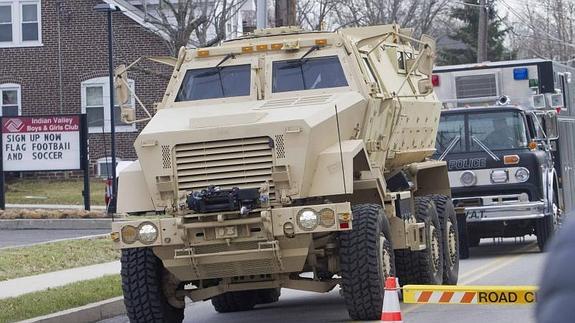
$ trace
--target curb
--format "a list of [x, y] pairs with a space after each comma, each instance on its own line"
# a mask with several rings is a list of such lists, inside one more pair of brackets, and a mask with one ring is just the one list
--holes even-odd
[[38, 317], [23, 321], [20, 323], [69, 323], [90, 322], [94, 322], [103, 320], [126, 314], [126, 310], [124, 304], [122, 296], [74, 308], [43, 316]]
[[0, 230], [21, 230], [42, 229], [83, 230], [106, 229], [111, 230], [112, 219], [8, 219], [6, 220], [0, 220]]

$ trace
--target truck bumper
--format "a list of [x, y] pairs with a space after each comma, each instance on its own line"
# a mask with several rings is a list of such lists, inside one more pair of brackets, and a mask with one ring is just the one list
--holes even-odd
[[544, 217], [546, 213], [546, 203], [543, 201], [529, 201], [527, 194], [511, 194], [509, 195], [485, 196], [453, 198], [454, 205], [458, 207], [464, 207], [466, 218], [468, 223], [478, 222], [501, 221], [535, 219]]
[[[308, 256], [313, 234], [349, 230], [353, 227], [350, 203], [329, 204], [281, 208], [259, 211], [259, 216], [242, 217], [232, 216], [227, 219], [233, 213], [219, 214], [195, 214], [188, 216], [140, 221], [114, 222], [112, 228], [112, 237], [117, 248], [122, 249], [140, 247], [153, 247], [155, 254], [164, 262], [164, 266], [182, 281], [217, 278], [275, 274], [301, 271]], [[333, 210], [333, 222], [327, 217], [323, 224], [319, 222], [314, 228], [306, 229], [300, 225], [297, 218], [299, 213], [307, 209], [315, 210], [318, 214], [327, 209]], [[134, 228], [138, 231], [144, 224], [153, 224], [159, 231], [158, 237], [153, 243], [143, 243], [139, 238], [135, 241], [127, 240], [125, 234]]]

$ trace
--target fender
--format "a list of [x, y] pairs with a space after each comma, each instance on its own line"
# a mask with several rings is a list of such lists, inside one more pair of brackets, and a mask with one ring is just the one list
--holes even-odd
[[415, 196], [422, 196], [432, 194], [442, 194], [451, 197], [451, 190], [449, 181], [447, 165], [445, 161], [427, 160], [427, 161], [410, 164], [407, 169], [414, 181]]
[[138, 213], [150, 211], [156, 211], [150, 194], [148, 190], [144, 175], [139, 161], [137, 160], [129, 165], [120, 172], [118, 179], [117, 211], [120, 213]]
[[311, 187], [309, 192], [309, 196], [322, 196], [348, 194], [354, 194], [354, 172], [365, 170], [371, 170], [369, 164], [363, 140], [345, 140], [341, 142], [341, 151], [340, 148], [340, 143], [336, 143], [322, 151], [318, 157]]

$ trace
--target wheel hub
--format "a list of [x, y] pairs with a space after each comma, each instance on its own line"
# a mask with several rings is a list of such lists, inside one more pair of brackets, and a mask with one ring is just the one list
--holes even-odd
[[433, 269], [435, 273], [438, 272], [441, 266], [440, 257], [440, 241], [438, 237], [437, 230], [433, 224], [432, 225], [431, 223], [429, 232], [431, 239], [431, 247], [432, 259]]
[[381, 260], [382, 267], [382, 271], [384, 275], [384, 278], [391, 276], [391, 256], [389, 252], [385, 246], [386, 246], [387, 239], [382, 235], [380, 238], [379, 248], [382, 261]]
[[449, 265], [452, 269], [457, 260], [457, 239], [456, 232], [455, 228], [451, 219], [448, 219], [447, 224], [448, 239], [448, 243]]

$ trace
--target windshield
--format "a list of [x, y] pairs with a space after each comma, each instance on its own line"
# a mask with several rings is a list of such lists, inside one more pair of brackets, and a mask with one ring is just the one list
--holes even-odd
[[[436, 143], [436, 154], [442, 154], [450, 145], [454, 145], [447, 153], [472, 152], [484, 151], [479, 142], [492, 151], [510, 149], [527, 148], [528, 141], [526, 131], [524, 119], [519, 112], [511, 111], [502, 111], [500, 112], [484, 112], [453, 114], [445, 114], [441, 116]], [[455, 138], [460, 137], [458, 141]]]
[[176, 98], [176, 102], [230, 97], [243, 96], [250, 96], [251, 74], [251, 69], [249, 64], [241, 65], [221, 67], [214, 67], [188, 70]]
[[272, 81], [272, 93], [314, 89], [341, 87], [348, 86], [344, 72], [338, 57], [336, 56], [326, 56], [328, 57], [308, 58], [295, 60], [277, 61], [273, 62]]

